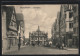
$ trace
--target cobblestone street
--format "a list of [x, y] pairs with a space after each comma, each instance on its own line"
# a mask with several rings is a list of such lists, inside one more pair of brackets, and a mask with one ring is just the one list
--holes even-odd
[[78, 50], [61, 50], [52, 48], [44, 47], [39, 47], [41, 46], [37, 47], [38, 46], [35, 47], [31, 46], [27, 46], [23, 48], [22, 47], [20, 51], [16, 50], [18, 51], [13, 52], [9, 52], [4, 54], [5, 55], [30, 55], [43, 54], [41, 55], [46, 54], [78, 54]]

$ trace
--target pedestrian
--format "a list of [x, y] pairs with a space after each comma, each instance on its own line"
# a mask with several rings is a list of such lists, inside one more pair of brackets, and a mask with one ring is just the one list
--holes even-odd
[[61, 46], [59, 42], [58, 44], [58, 48], [60, 49], [60, 45]]
[[32, 46], [34, 46], [34, 43], [32, 43]]
[[64, 49], [64, 43], [62, 43], [62, 49]]
[[18, 50], [20, 50], [20, 48], [21, 44], [19, 42], [18, 44]]
[[33, 45], [34, 46], [35, 46], [34, 42]]
[[56, 42], [56, 48], [58, 48], [58, 44]]

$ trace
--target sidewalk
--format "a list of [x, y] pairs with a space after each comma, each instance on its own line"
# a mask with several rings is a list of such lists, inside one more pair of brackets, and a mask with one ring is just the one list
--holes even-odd
[[[72, 51], [70, 50], [78, 51], [79, 49], [78, 48], [74, 48], [64, 47], [63, 51], [64, 50], [70, 51], [68, 50]], [[46, 47], [48, 48], [57, 49], [59, 49], [55, 47], [55, 46], [53, 47]]]
[[[18, 51], [18, 46], [13, 46], [13, 48], [12, 46], [10, 50], [3, 50], [2, 53], [3, 54], [10, 52]], [[27, 47], [25, 46], [21, 46], [21, 48]]]
[[78, 48], [70, 48], [64, 47], [65, 50], [74, 50], [78, 51]]

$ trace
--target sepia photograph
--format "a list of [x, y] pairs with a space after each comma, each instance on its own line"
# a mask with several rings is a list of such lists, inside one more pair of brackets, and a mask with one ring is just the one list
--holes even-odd
[[78, 11], [79, 5], [77, 4], [32, 4], [34, 5], [30, 4], [28, 6], [28, 4], [26, 5], [1, 5], [1, 12], [2, 28], [2, 55], [37, 55], [41, 54], [39, 55], [47, 54], [45, 55], [50, 54], [54, 55], [71, 54], [79, 54], [79, 13], [78, 15], [79, 9]]

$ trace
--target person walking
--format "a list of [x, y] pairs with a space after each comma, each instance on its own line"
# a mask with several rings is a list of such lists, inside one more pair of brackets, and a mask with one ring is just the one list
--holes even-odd
[[58, 43], [58, 47], [60, 50], [60, 43]]
[[56, 42], [56, 48], [58, 48], [57, 44], [58, 45]]
[[64, 49], [64, 43], [62, 43], [62, 49]]

